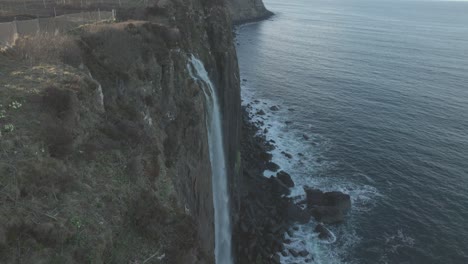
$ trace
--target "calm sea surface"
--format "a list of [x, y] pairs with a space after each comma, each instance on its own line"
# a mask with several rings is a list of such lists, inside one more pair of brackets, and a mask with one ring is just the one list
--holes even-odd
[[[277, 15], [266, 21], [242, 26], [238, 31], [238, 44], [244, 104], [250, 104], [253, 112], [263, 109], [267, 114], [255, 118], [264, 121], [268, 138], [275, 141], [274, 161], [291, 174], [298, 185], [291, 196], [303, 196], [302, 185], [310, 185], [326, 190], [341, 190], [352, 195], [353, 209], [344, 225], [329, 227], [337, 237], [337, 242], [330, 244], [320, 242], [313, 233], [314, 221], [294, 232], [293, 243], [287, 247], [308, 249], [317, 263], [468, 263], [468, 2], [417, 1], [319, 0], [266, 0], [264, 4]], [[305, 263], [307, 258], [282, 257], [283, 263]], [[285, 158], [282, 151], [292, 154], [292, 159]], [[274, 104], [280, 107], [279, 111], [269, 110]]]

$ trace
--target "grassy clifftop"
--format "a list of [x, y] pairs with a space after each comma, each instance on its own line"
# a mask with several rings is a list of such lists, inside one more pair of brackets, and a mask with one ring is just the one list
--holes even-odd
[[[140, 263], [156, 253], [151, 263], [165, 262], [164, 258], [177, 261], [179, 252], [194, 247], [196, 229], [192, 220], [177, 203], [172, 181], [161, 165], [164, 161], [158, 148], [163, 142], [145, 138], [135, 123], [119, 124], [110, 121], [111, 116], [105, 113], [101, 85], [91, 78], [87, 70], [65, 64], [59, 60], [43, 60], [39, 58], [25, 57], [21, 51], [0, 55], [0, 122], [1, 126], [0, 153], [0, 263]], [[70, 54], [77, 45], [67, 45], [61, 49]], [[122, 109], [111, 115], [129, 115]]]

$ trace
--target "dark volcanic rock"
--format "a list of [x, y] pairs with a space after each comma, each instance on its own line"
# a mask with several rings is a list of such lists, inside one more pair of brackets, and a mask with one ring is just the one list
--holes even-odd
[[297, 251], [293, 249], [289, 249], [289, 251], [292, 256], [297, 258], [299, 256], [299, 252], [297, 252]]
[[332, 237], [330, 232], [323, 224], [319, 224], [315, 227], [314, 232], [319, 234], [319, 236], [318, 237], [323, 240], [328, 240]]
[[260, 115], [265, 115], [265, 112], [262, 110], [260, 110], [255, 114]]
[[279, 107], [277, 106], [274, 106], [270, 107], [270, 110], [274, 111], [278, 111], [279, 109]]
[[278, 171], [280, 168], [276, 163], [272, 162], [267, 162], [266, 165], [266, 169], [267, 169], [274, 172]]
[[286, 152], [282, 151], [281, 153], [289, 159], [291, 159], [293, 156], [290, 154]]
[[348, 212], [351, 208], [351, 201], [350, 196], [341, 192], [340, 192], [334, 191], [336, 192], [328, 192], [323, 195], [324, 204], [328, 206], [332, 206], [336, 207], [344, 213]]
[[332, 224], [339, 223], [344, 221], [344, 215], [349, 211], [351, 207], [351, 203], [350, 196], [346, 194], [339, 192], [331, 192], [323, 193], [322, 191], [305, 186], [304, 189], [306, 193], [306, 203], [312, 214], [316, 220], [321, 221], [325, 223]]
[[285, 212], [288, 216], [291, 221], [297, 222], [301, 224], [305, 224], [305, 223], [309, 222], [310, 218], [311, 218], [311, 214], [310, 210], [305, 210], [293, 203], [292, 203], [286, 208]]
[[306, 198], [307, 206], [310, 208], [314, 206], [318, 206], [323, 205], [324, 195], [325, 194], [321, 191], [317, 189], [314, 189], [310, 187], [306, 186], [304, 186], [304, 190], [306, 194]]
[[335, 224], [340, 223], [344, 221], [344, 212], [337, 207], [333, 206], [317, 206], [311, 209], [312, 214], [316, 220], [320, 221], [327, 224]]
[[283, 171], [281, 171], [277, 173], [276, 177], [285, 185], [290, 188], [295, 186], [295, 185], [289, 174]]
[[272, 191], [277, 194], [282, 195], [289, 195], [290, 193], [290, 192], [289, 188], [285, 185], [278, 179], [277, 178], [272, 176], [270, 179], [272, 183]]
[[272, 155], [268, 152], [275, 147], [264, 136], [258, 134], [259, 130], [257, 126], [250, 121], [248, 113], [244, 111], [243, 116], [243, 134], [241, 148], [243, 171], [241, 186], [237, 189], [242, 192], [239, 198], [239, 210], [233, 212], [233, 239], [236, 263], [255, 263], [260, 259], [261, 263], [276, 263], [280, 254], [288, 253], [283, 244], [284, 236], [294, 222], [307, 223], [311, 216], [310, 210], [305, 210], [294, 204], [291, 198], [284, 196], [290, 193], [289, 187], [292, 183], [284, 176], [267, 178], [263, 176], [263, 171], [267, 169], [275, 171], [279, 171], [279, 166], [271, 161]]

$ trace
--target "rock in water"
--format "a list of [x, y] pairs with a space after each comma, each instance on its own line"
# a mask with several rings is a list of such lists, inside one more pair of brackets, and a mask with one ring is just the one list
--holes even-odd
[[311, 213], [310, 210], [304, 210], [296, 204], [291, 203], [285, 208], [286, 210], [286, 214], [291, 221], [297, 222], [301, 224], [305, 224], [308, 223], [311, 217]]
[[285, 185], [290, 188], [295, 186], [295, 185], [289, 174], [283, 171], [281, 171], [277, 173], [276, 177]]
[[314, 232], [319, 234], [319, 239], [326, 240], [330, 240], [332, 239], [332, 235], [328, 229], [322, 224], [319, 224], [315, 227]]
[[280, 195], [289, 195], [290, 193], [290, 191], [288, 187], [283, 184], [280, 180], [275, 177], [271, 176], [270, 179], [272, 183], [272, 191], [277, 194]]
[[325, 194], [321, 191], [317, 189], [312, 188], [307, 186], [304, 186], [304, 190], [306, 194], [306, 198], [307, 206], [310, 208], [314, 206], [319, 206], [323, 205], [324, 195]]
[[324, 205], [328, 206], [332, 206], [336, 207], [344, 213], [348, 212], [351, 208], [351, 201], [350, 196], [341, 192], [334, 191], [336, 192], [328, 192], [324, 193], [323, 197]]
[[317, 221], [320, 221], [327, 224], [336, 224], [340, 223], [344, 221], [344, 212], [337, 207], [333, 206], [316, 206], [311, 210], [312, 214]]
[[270, 107], [270, 110], [274, 111], [278, 111], [279, 109], [279, 107], [277, 106], [274, 106]]
[[279, 165], [275, 164], [277, 163], [271, 162], [267, 162], [266, 164], [266, 168], [271, 171], [275, 172], [279, 170], [280, 169]]

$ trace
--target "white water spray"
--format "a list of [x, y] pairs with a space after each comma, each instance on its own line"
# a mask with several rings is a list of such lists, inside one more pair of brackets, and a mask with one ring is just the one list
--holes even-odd
[[227, 179], [221, 122], [221, 113], [215, 89], [202, 62], [192, 55], [189, 66], [187, 65], [189, 73], [194, 80], [200, 81], [206, 99], [207, 119], [208, 140], [209, 146], [211, 167], [212, 171], [212, 186], [214, 209], [215, 233], [215, 258], [217, 264], [233, 264], [231, 252], [231, 228], [229, 208], [229, 195]]

